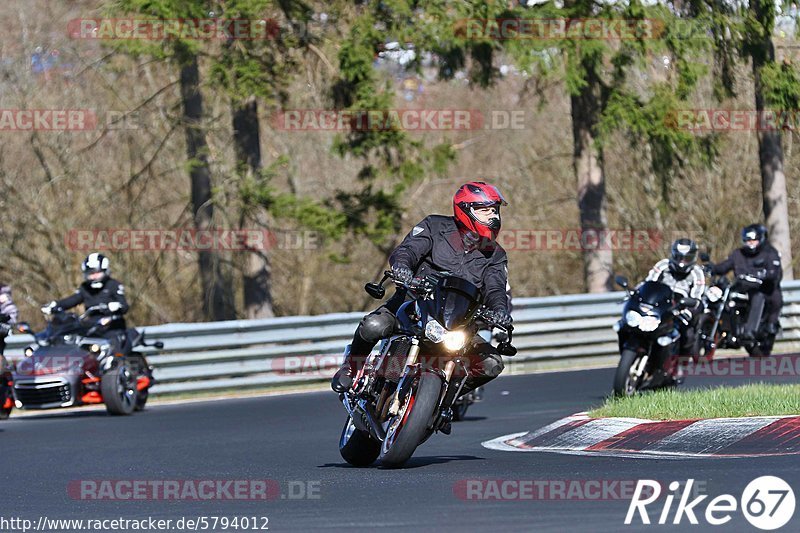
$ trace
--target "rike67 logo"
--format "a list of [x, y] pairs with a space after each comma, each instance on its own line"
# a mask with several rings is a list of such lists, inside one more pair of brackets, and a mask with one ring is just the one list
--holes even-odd
[[[791, 486], [782, 479], [774, 476], [763, 476], [753, 480], [746, 486], [739, 500], [731, 494], [723, 494], [705, 502], [709, 495], [696, 495], [691, 499], [694, 479], [688, 479], [685, 483], [671, 482], [668, 487], [669, 491], [663, 499], [663, 506], [659, 501], [662, 497], [662, 484], [654, 480], [639, 480], [625, 518], [625, 524], [629, 525], [639, 520], [644, 524], [651, 525], [651, 511], [659, 511], [657, 524], [682, 524], [684, 519], [695, 526], [699, 523], [698, 517], [703, 518], [708, 525], [724, 525], [731, 521], [737, 512], [741, 512], [751, 525], [762, 530], [775, 530], [788, 523], [795, 511], [795, 496]], [[673, 514], [673, 502], [678, 501]]]

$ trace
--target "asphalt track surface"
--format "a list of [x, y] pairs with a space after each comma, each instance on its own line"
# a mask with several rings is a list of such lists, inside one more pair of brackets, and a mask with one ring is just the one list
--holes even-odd
[[[4, 479], [0, 517], [82, 519], [120, 518], [139, 519], [150, 517], [173, 520], [203, 516], [268, 516], [270, 530], [334, 530], [353, 529], [464, 531], [565, 531], [684, 530], [690, 527], [685, 518], [681, 526], [623, 525], [629, 500], [476, 501], [458, 498], [453, 488], [468, 479], [553, 480], [699, 480], [712, 496], [729, 492], [738, 498], [748, 482], [762, 475], [778, 475], [788, 482], [800, 496], [800, 463], [795, 456], [748, 459], [702, 459], [668, 460], [572, 456], [550, 453], [497, 452], [480, 446], [482, 441], [511, 433], [535, 429], [601, 402], [611, 385], [612, 369], [502, 377], [487, 387], [485, 402], [473, 405], [465, 421], [454, 424], [452, 436], [436, 435], [420, 447], [405, 469], [353, 468], [343, 463], [336, 445], [346, 416], [334, 393], [313, 393], [156, 406], [130, 417], [111, 417], [96, 409], [68, 412], [50, 411], [0, 422], [0, 479]], [[236, 480], [271, 479], [280, 483], [283, 496], [267, 501], [86, 501], [69, 496], [70, 481], [85, 480]], [[756, 531], [738, 511], [726, 526], [692, 526], [692, 530]], [[319, 497], [294, 499], [304, 485]], [[800, 508], [784, 530], [798, 530]], [[723, 384], [724, 380], [694, 379], [694, 385]], [[655, 522], [661, 510], [660, 504], [650, 515]], [[289, 494], [289, 481], [295, 482], [295, 494]]]

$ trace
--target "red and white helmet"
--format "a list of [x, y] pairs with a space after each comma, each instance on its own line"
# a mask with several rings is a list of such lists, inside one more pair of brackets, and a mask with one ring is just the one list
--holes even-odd
[[[477, 181], [463, 184], [453, 197], [454, 216], [458, 226], [463, 231], [470, 232], [483, 239], [494, 241], [499, 233], [501, 226], [499, 213], [500, 207], [508, 204], [497, 188], [482, 181]], [[473, 210], [482, 207], [496, 207], [498, 211], [498, 216], [483, 223], [475, 214]]]

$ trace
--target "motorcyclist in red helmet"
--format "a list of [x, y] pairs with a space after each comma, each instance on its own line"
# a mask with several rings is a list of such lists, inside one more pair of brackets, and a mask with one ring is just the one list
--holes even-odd
[[[502, 326], [510, 326], [512, 322], [507, 288], [508, 276], [506, 251], [496, 242], [501, 226], [500, 207], [508, 204], [496, 187], [480, 181], [465, 183], [457, 191], [453, 199], [454, 216], [430, 215], [415, 226], [390, 256], [389, 262], [397, 280], [407, 281], [415, 277], [424, 277], [432, 272], [448, 272], [469, 281], [481, 289], [484, 304], [493, 311], [495, 321]], [[332, 387], [335, 392], [345, 392], [352, 386], [354, 377], [377, 342], [391, 335], [396, 325], [395, 314], [406, 298], [406, 290], [398, 289], [392, 297], [377, 309], [364, 317], [355, 332], [352, 343], [347, 347], [343, 364], [333, 377]], [[468, 378], [462, 390], [465, 394], [498, 376], [503, 369], [502, 359], [494, 347], [476, 336], [474, 341], [476, 355], [470, 365]]]

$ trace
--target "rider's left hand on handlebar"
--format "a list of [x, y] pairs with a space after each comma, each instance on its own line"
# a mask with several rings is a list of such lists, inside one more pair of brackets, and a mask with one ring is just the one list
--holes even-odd
[[403, 266], [400, 265], [392, 267], [392, 271], [395, 282], [405, 283], [406, 284], [410, 282], [413, 278], [414, 273], [410, 268]]
[[51, 301], [40, 308], [42, 313], [47, 316], [51, 315], [55, 309], [57, 305], [56, 301]]

